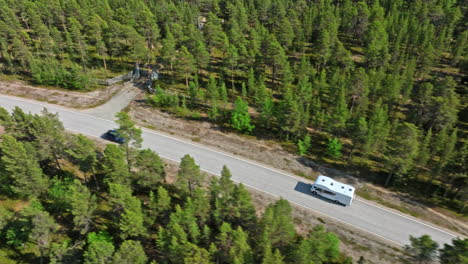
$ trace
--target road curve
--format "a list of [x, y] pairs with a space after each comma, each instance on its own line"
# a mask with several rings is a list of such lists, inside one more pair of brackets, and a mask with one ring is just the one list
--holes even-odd
[[[412, 217], [391, 211], [382, 207], [373, 205], [357, 198], [349, 208], [337, 205], [310, 195], [307, 190], [309, 182], [305, 180], [248, 160], [202, 146], [143, 128], [143, 147], [155, 150], [161, 157], [178, 162], [182, 156], [186, 154], [192, 155], [203, 170], [218, 175], [223, 165], [227, 165], [231, 171], [233, 180], [240, 182], [248, 186], [278, 197], [282, 197], [299, 206], [331, 218], [343, 223], [365, 231], [398, 245], [405, 245], [409, 243], [409, 235], [418, 236], [428, 234], [441, 245], [448, 243], [457, 236], [453, 233], [418, 220]], [[78, 111], [40, 102], [10, 96], [0, 95], [0, 106], [11, 111], [16, 105], [27, 112], [38, 113], [45, 107], [51, 112], [58, 114], [66, 129], [95, 137], [99, 137], [108, 130], [118, 126], [113, 121], [86, 114]]]

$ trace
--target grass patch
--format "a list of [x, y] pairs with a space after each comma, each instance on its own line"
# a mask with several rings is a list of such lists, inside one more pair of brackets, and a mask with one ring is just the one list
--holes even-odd
[[190, 139], [194, 142], [201, 142], [201, 138], [200, 137], [197, 137]]

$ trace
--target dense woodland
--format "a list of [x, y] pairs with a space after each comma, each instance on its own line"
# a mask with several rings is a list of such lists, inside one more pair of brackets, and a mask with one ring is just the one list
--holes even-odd
[[142, 264], [147, 263], [266, 263], [352, 263], [351, 259], [340, 253], [338, 236], [317, 225], [305, 238], [296, 233], [291, 213], [292, 209], [288, 202], [282, 199], [268, 206], [259, 218], [252, 203], [250, 195], [244, 186], [233, 184], [228, 167], [223, 167], [220, 177], [208, 179], [189, 154], [183, 157], [173, 184], [167, 183], [164, 164], [156, 153], [148, 149], [135, 149], [141, 145], [141, 130], [136, 128], [125, 113], [118, 114], [120, 127], [119, 132], [127, 141], [123, 145], [109, 144], [103, 149], [98, 148], [93, 141], [81, 135], [65, 134], [62, 125], [56, 116], [44, 110], [43, 115], [26, 114], [17, 107], [11, 115], [0, 107], [0, 119], [5, 131], [0, 138], [0, 263], [90, 263]]
[[64, 1], [52, 0], [22, 1], [0, 0], [0, 70], [6, 74], [17, 74], [39, 84], [60, 86], [71, 89], [94, 89], [94, 79], [131, 69], [135, 62], [161, 66], [162, 79], [156, 83], [156, 94], [148, 97], [148, 103], [193, 119], [208, 119], [230, 129], [263, 137], [271, 137], [296, 144], [299, 154], [342, 167], [356, 175], [386, 186], [397, 188], [433, 204], [441, 204], [465, 215], [468, 190], [467, 163], [467, 81], [468, 59], [467, 2], [460, 0], [373, 0], [363, 1], [341, 0], [246, 0], [150, 1], [134, 0]]
[[[118, 113], [119, 133], [126, 141], [121, 145], [109, 144], [102, 148], [83, 135], [67, 134], [57, 116], [44, 109], [41, 115], [26, 114], [18, 107], [10, 114], [0, 107], [0, 124], [3, 130], [0, 139], [0, 264], [19, 263], [85, 263], [89, 264], [108, 263], [122, 264], [169, 263], [203, 264], [214, 263], [252, 263], [275, 264], [287, 263], [304, 264], [317, 263], [352, 264], [352, 259], [339, 252], [340, 241], [336, 235], [325, 230], [323, 226], [315, 226], [306, 237], [297, 234], [291, 213], [293, 209], [286, 200], [280, 199], [266, 207], [263, 213], [256, 212], [249, 193], [243, 185], [233, 183], [229, 169], [224, 166], [219, 177], [207, 178], [190, 155], [182, 157], [176, 177], [167, 178], [164, 164], [158, 155], [150, 149], [140, 149], [142, 141], [141, 132], [124, 112]], [[438, 246], [428, 235], [412, 239], [406, 250], [411, 260], [427, 261], [435, 258]], [[468, 239], [458, 239], [440, 249], [440, 259], [446, 264], [459, 264], [468, 257]], [[362, 256], [357, 263], [366, 263]]]

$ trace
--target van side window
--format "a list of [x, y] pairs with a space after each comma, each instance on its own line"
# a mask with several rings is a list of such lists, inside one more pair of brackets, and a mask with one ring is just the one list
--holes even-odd
[[329, 195], [336, 195], [336, 194], [327, 190], [323, 190], [322, 192]]

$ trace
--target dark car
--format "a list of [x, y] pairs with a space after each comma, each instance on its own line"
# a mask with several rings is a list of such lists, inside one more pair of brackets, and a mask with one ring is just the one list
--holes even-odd
[[109, 140], [120, 144], [125, 143], [125, 139], [120, 136], [117, 130], [108, 130], [104, 135], [105, 138]]

